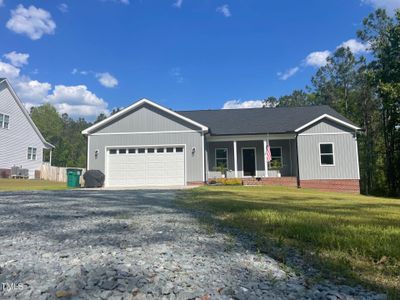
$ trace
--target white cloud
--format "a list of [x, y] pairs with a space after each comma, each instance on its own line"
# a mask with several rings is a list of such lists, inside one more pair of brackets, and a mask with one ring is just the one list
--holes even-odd
[[396, 9], [400, 8], [400, 0], [361, 0], [361, 2], [374, 7], [375, 8], [382, 8], [386, 9], [389, 13], [393, 13]]
[[368, 52], [368, 45], [360, 42], [355, 39], [349, 39], [349, 40], [344, 42], [338, 46], [338, 48], [342, 47], [347, 48], [351, 49], [350, 50], [354, 55], [362, 53]]
[[216, 8], [216, 11], [220, 13], [226, 17], [230, 17], [231, 16], [231, 12], [229, 6], [226, 4], [223, 5]]
[[[106, 73], [98, 73], [97, 72], [96, 77], [100, 83], [101, 84], [105, 87], [110, 88], [112, 88], [118, 85], [118, 80], [108, 72], [104, 72]], [[85, 75], [84, 73], [83, 75]]]
[[10, 64], [0, 61], [0, 78], [2, 78], [2, 77], [10, 79], [10, 80], [18, 77], [20, 73], [20, 69]]
[[286, 80], [293, 76], [299, 71], [299, 67], [294, 67], [290, 69], [282, 73], [283, 72], [278, 72], [277, 74], [279, 78], [279, 79], [284, 80]]
[[56, 85], [51, 95], [47, 96], [46, 101], [54, 105], [60, 113], [66, 113], [72, 116], [95, 116], [101, 113], [109, 113], [107, 108], [108, 104], [104, 100], [88, 90], [87, 86], [83, 85], [71, 86], [60, 85]]
[[326, 65], [327, 63], [327, 59], [331, 53], [330, 51], [326, 50], [324, 51], [318, 51], [310, 53], [305, 59], [305, 65], [310, 66], [317, 67], [321, 67]]
[[15, 88], [16, 92], [21, 99], [26, 103], [30, 103], [31, 106], [36, 105], [41, 105], [46, 98], [52, 87], [50, 83], [44, 82], [40, 82], [36, 80], [32, 80], [29, 78], [23, 78], [18, 80], [13, 83], [13, 87]]
[[60, 113], [67, 113], [73, 117], [80, 117], [80, 116], [92, 118], [101, 113], [109, 114], [107, 102], [93, 93], [84, 85], [71, 86], [57, 85], [52, 90], [52, 85], [47, 82], [42, 82], [32, 79], [28, 76], [21, 74], [21, 69], [13, 65], [0, 60], [0, 77], [6, 77], [10, 81], [16, 92], [28, 109], [34, 106], [37, 106], [47, 102], [53, 104]]
[[10, 63], [16, 67], [20, 67], [26, 64], [28, 64], [28, 60], [30, 55], [25, 53], [18, 53], [15, 51], [14, 51], [4, 54], [4, 56]]
[[69, 8], [67, 4], [66, 3], [62, 3], [57, 6], [58, 10], [62, 12], [63, 13], [67, 13], [69, 10]]
[[4, 6], [4, 0], [0, 0], [0, 7]]
[[41, 38], [44, 34], [54, 34], [56, 25], [52, 18], [50, 13], [44, 9], [38, 8], [32, 5], [27, 8], [20, 4], [15, 8], [17, 9], [11, 11], [11, 17], [7, 23], [6, 26], [8, 29], [16, 33], [26, 35], [33, 40], [37, 40]]
[[182, 4], [183, 4], [183, 0], [176, 0], [173, 5], [174, 7], [181, 8]]
[[223, 109], [229, 109], [254, 108], [258, 108], [263, 107], [263, 101], [261, 100], [251, 100], [243, 101], [243, 102], [239, 100], [230, 100], [226, 102], [225, 102], [222, 108]]
[[179, 67], [175, 67], [170, 70], [170, 75], [175, 79], [176, 83], [178, 83], [180, 84], [184, 82], [184, 78], [182, 74], [181, 69]]

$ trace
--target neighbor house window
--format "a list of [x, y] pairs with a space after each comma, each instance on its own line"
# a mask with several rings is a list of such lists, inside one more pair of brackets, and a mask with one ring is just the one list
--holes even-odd
[[9, 115], [4, 114], [0, 113], [0, 128], [8, 129], [9, 127]]
[[320, 146], [320, 162], [321, 166], [330, 166], [334, 165], [334, 147], [332, 143], [322, 143], [318, 146]]
[[32, 147], [28, 147], [27, 159], [30, 160], [36, 160], [37, 158], [37, 148]]
[[218, 167], [222, 166], [226, 168], [228, 167], [228, 149], [226, 148], [216, 148], [215, 153], [215, 166]]

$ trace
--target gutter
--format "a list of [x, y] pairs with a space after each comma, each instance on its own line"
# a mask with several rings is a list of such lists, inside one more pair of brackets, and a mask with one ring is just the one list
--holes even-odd
[[297, 180], [297, 188], [300, 188], [301, 187], [300, 182], [299, 164], [299, 158], [298, 151], [299, 153], [298, 146], [298, 133], [296, 133], [295, 142], [296, 140], [296, 156], [297, 172], [296, 176]]

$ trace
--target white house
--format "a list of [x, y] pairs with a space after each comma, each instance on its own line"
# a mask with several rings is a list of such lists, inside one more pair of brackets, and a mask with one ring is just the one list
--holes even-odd
[[36, 126], [30, 117], [28, 112], [21, 101], [18, 97], [7, 79], [0, 78], [0, 177], [9, 177], [12, 166], [17, 166], [29, 170], [29, 178], [35, 178], [35, 171], [40, 169], [43, 162], [43, 150], [55, 148], [45, 140]]

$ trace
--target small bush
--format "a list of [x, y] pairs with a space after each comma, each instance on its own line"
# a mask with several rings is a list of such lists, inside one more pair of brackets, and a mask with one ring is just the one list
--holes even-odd
[[217, 184], [228, 185], [242, 185], [242, 183], [241, 179], [235, 178], [219, 178], [214, 180]]

